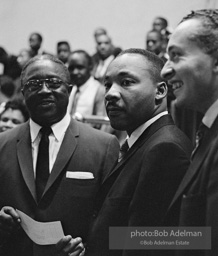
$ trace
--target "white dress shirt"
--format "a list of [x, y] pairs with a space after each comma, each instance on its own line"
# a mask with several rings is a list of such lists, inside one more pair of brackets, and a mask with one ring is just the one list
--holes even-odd
[[[71, 119], [69, 114], [66, 114], [62, 120], [55, 124], [51, 126], [52, 131], [53, 133], [49, 135], [49, 167], [50, 173], [52, 169], [57, 156], [61, 145], [65, 134], [68, 127]], [[40, 132], [41, 126], [36, 123], [31, 119], [30, 120], [30, 133], [31, 137], [32, 153], [33, 161], [34, 177], [36, 173], [36, 166], [38, 151], [39, 143], [41, 139], [41, 135]]]
[[127, 140], [128, 142], [129, 148], [133, 146], [133, 145], [146, 129], [157, 120], [161, 117], [168, 114], [168, 111], [164, 111], [160, 113], [149, 120], [140, 126], [134, 131], [132, 133], [130, 137], [127, 136]]
[[204, 116], [202, 120], [202, 121], [208, 128], [212, 128], [211, 127], [213, 124], [215, 120], [218, 115], [218, 98], [211, 106], [207, 111]]

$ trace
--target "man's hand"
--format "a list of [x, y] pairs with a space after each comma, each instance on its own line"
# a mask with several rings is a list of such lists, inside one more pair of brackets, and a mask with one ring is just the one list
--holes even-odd
[[85, 252], [85, 250], [84, 246], [80, 237], [78, 237], [74, 239], [69, 235], [68, 235], [63, 238], [56, 244], [56, 248], [58, 253], [58, 256], [83, 256]]
[[20, 227], [21, 220], [15, 209], [9, 206], [5, 206], [1, 209], [0, 214], [0, 245], [2, 245], [11, 234], [13, 232]]

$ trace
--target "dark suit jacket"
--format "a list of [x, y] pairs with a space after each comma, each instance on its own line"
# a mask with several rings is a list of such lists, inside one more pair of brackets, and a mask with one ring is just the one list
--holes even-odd
[[[65, 235], [69, 234], [73, 237], [81, 236], [85, 243], [91, 214], [93, 210], [93, 200], [100, 184], [107, 173], [111, 170], [117, 159], [119, 148], [119, 144], [114, 136], [98, 131], [86, 125], [72, 120], [67, 130], [55, 163], [51, 173], [43, 195], [41, 201], [37, 205], [32, 160], [29, 123], [26, 123], [14, 129], [0, 135], [0, 209], [4, 206], [11, 206], [24, 212], [34, 219], [42, 222], [60, 220], [62, 224]], [[2, 249], [0, 255], [21, 256], [41, 255], [46, 256], [50, 256], [54, 246], [36, 246], [26, 235], [22, 229], [17, 232], [12, 235]], [[76, 172], [74, 171], [86, 172], [90, 172], [94, 174], [94, 179], [75, 179], [66, 177], [66, 172]]]
[[[109, 227], [114, 226], [163, 226], [163, 219], [177, 188], [189, 165], [189, 159], [191, 152], [191, 146], [190, 142], [184, 134], [175, 126], [171, 117], [167, 115], [160, 118], [149, 127], [145, 131], [130, 149], [125, 157], [105, 179], [97, 196], [94, 214], [88, 241], [87, 255], [140, 255], [148, 255], [146, 250], [130, 251], [118, 251], [108, 250], [109, 244]], [[171, 225], [170, 221], [167, 225]], [[159, 251], [156, 255], [160, 255]]]
[[[170, 219], [175, 209], [181, 206], [180, 213], [181, 214], [177, 215], [181, 226], [207, 226], [211, 227], [212, 243], [212, 250], [190, 251], [186, 251], [186, 255], [195, 255], [199, 256], [203, 255], [218, 256], [218, 117], [212, 126], [205, 135], [201, 144], [194, 155], [193, 160], [171, 203], [166, 216]], [[181, 250], [177, 255], [184, 255]]]

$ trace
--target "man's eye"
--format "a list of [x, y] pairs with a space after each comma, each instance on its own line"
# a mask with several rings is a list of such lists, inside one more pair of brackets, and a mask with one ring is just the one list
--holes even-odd
[[39, 85], [40, 84], [36, 81], [29, 81], [28, 84], [28, 86], [33, 87], [38, 87]]
[[130, 80], [125, 79], [121, 81], [123, 82], [121, 83], [123, 87], [124, 86], [129, 86], [130, 85], [132, 81]]
[[111, 83], [108, 82], [104, 82], [104, 85], [106, 89], [109, 89], [111, 87]]
[[8, 122], [9, 119], [7, 118], [2, 118], [1, 121], [4, 122]]

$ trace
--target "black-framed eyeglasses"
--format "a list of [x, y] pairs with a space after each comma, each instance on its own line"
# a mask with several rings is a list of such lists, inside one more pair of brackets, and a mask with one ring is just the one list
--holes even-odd
[[40, 91], [43, 86], [44, 83], [49, 90], [54, 90], [58, 89], [61, 85], [70, 85], [57, 78], [49, 78], [47, 79], [34, 79], [30, 80], [26, 83], [24, 85], [23, 90], [36, 91]]

